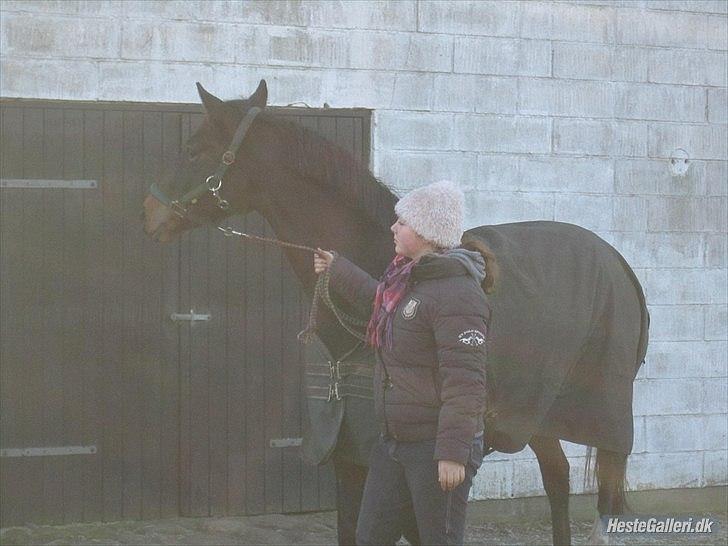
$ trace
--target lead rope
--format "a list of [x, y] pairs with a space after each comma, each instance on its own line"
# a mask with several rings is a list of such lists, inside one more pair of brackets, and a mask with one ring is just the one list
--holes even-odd
[[233, 230], [231, 227], [225, 227], [217, 226], [217, 229], [221, 231], [227, 237], [237, 236], [264, 243], [274, 244], [279, 246], [292, 248], [309, 251], [315, 253], [316, 249], [312, 247], [281, 241], [276, 239], [253, 235]]
[[[309, 316], [309, 322], [306, 328], [298, 334], [298, 339], [304, 343], [310, 343], [313, 339], [317, 328], [318, 302], [320, 299], [331, 310], [341, 326], [350, 334], [363, 343], [366, 339], [365, 334], [354, 329], [357, 327], [366, 327], [368, 321], [358, 319], [344, 312], [336, 306], [331, 297], [329, 289], [330, 277], [330, 270], [332, 263], [324, 272], [319, 275], [315, 286], [313, 299]], [[338, 255], [334, 252], [334, 262]]]
[[[318, 276], [310, 309], [308, 326], [297, 335], [298, 340], [307, 344], [312, 342], [317, 328], [318, 304], [319, 299], [331, 310], [342, 327], [358, 340], [364, 342], [366, 339], [365, 334], [354, 329], [358, 328], [365, 328], [368, 322], [349, 315], [337, 307], [331, 297], [329, 289], [330, 275], [330, 265], [323, 273]], [[221, 227], [216, 227], [227, 237], [237, 236], [258, 242], [272, 244], [279, 246], [303, 250], [315, 253], [316, 249], [312, 247], [281, 241], [276, 239], [252, 235], [236, 231], [229, 227]], [[334, 252], [334, 260], [339, 255]]]

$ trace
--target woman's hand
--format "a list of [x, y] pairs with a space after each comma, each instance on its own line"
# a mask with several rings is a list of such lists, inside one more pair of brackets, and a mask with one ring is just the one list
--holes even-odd
[[320, 274], [327, 270], [331, 264], [334, 258], [333, 253], [325, 251], [319, 248], [318, 247], [314, 255], [314, 269], [316, 274]]
[[443, 491], [450, 491], [454, 489], [464, 481], [465, 475], [465, 467], [461, 464], [453, 461], [445, 460], [438, 460], [438, 480]]

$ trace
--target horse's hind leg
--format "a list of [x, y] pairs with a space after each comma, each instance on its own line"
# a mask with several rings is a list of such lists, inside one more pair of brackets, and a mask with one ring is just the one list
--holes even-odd
[[626, 508], [626, 501], [624, 487], [626, 471], [626, 466], [627, 454], [601, 449], [597, 449], [597, 472], [599, 492], [598, 503], [598, 510], [601, 515], [620, 515], [624, 513]]
[[627, 454], [602, 449], [598, 449], [596, 469], [598, 488], [598, 502], [597, 506], [598, 512], [588, 543], [600, 545], [610, 544], [609, 535], [607, 535], [601, 517], [608, 515], [622, 515], [626, 509], [626, 501], [624, 487], [625, 482]]
[[541, 472], [544, 488], [548, 496], [551, 511], [552, 529], [553, 545], [567, 545], [571, 543], [571, 539], [569, 515], [569, 464], [558, 440], [541, 436], [535, 436], [528, 442], [537, 457]]

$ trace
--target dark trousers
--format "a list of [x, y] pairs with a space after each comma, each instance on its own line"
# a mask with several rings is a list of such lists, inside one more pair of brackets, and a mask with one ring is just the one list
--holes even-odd
[[465, 479], [458, 487], [448, 493], [441, 490], [438, 480], [438, 463], [434, 458], [435, 440], [416, 442], [400, 442], [382, 437], [372, 450], [369, 471], [364, 490], [356, 535], [357, 542], [360, 546], [377, 545], [394, 545], [400, 536], [401, 521], [406, 518], [408, 513], [414, 513], [421, 543], [427, 545], [459, 545], [463, 543], [467, 502], [472, 481], [483, 459], [483, 439], [481, 435], [473, 441], [470, 456], [465, 468]]
[[[368, 467], [355, 464], [334, 455], [333, 462], [336, 480], [337, 530], [338, 546], [354, 546], [356, 542], [356, 530], [365, 483], [367, 475]], [[398, 525], [398, 539], [402, 534], [412, 546], [416, 546], [420, 544], [413, 512], [403, 514], [403, 518]]]

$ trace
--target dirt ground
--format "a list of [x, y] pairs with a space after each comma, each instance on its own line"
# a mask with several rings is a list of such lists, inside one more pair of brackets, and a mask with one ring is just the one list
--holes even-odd
[[[254, 545], [328, 545], [336, 543], [335, 516], [332, 512], [298, 515], [276, 515], [216, 518], [182, 518], [154, 521], [132, 521], [54, 526], [9, 527], [0, 530], [0, 543], [4, 546], [34, 544], [67, 545], [97, 544], [102, 545], [169, 545], [173, 544], [196, 545], [225, 545], [229, 544]], [[465, 544], [509, 545], [514, 544], [544, 545], [551, 543], [550, 523], [545, 520], [536, 522], [479, 524], [468, 525]], [[728, 545], [728, 519], [725, 514], [706, 514], [719, 522], [717, 532], [710, 535], [633, 535], [628, 539], [616, 538], [612, 544], [687, 545], [691, 544]], [[591, 522], [577, 521], [572, 523], [573, 544], [585, 544], [591, 529]]]

